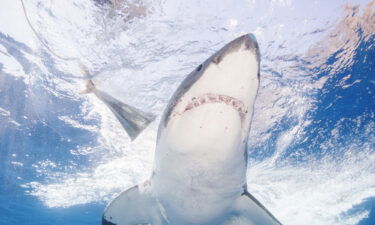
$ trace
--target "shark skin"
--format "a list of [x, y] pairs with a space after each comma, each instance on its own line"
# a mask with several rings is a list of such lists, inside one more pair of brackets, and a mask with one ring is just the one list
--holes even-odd
[[247, 158], [247, 142], [253, 113], [253, 109], [259, 85], [260, 73], [260, 57], [259, 48], [255, 37], [251, 34], [246, 34], [230, 42], [196, 68], [193, 72], [188, 75], [175, 92], [166, 108], [159, 125], [153, 173], [149, 180], [122, 193], [107, 206], [103, 216], [103, 225], [133, 225], [137, 224], [170, 225], [276, 225], [281, 224], [265, 207], [248, 192], [246, 180]]

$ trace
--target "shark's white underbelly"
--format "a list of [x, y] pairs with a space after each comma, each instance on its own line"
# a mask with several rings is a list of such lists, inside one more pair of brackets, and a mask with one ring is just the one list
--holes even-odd
[[219, 218], [222, 213], [228, 209], [243, 191], [246, 183], [246, 164], [244, 156], [245, 147], [242, 137], [242, 122], [237, 110], [222, 103], [201, 105], [198, 110], [190, 110], [181, 115], [177, 124], [172, 119], [165, 133], [167, 137], [160, 137], [156, 154], [156, 161], [152, 181], [160, 200], [166, 208], [167, 215], [173, 215], [173, 224], [184, 224], [184, 221], [196, 221], [192, 224], [204, 224], [208, 221]]

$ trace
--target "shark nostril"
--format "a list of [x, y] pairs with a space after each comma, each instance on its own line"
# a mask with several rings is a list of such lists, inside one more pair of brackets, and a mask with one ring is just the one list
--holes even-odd
[[220, 55], [216, 56], [212, 61], [216, 64], [219, 64], [220, 63], [222, 59], [222, 55]]
[[198, 73], [202, 68], [202, 64], [201, 64], [197, 67], [196, 71], [197, 70]]

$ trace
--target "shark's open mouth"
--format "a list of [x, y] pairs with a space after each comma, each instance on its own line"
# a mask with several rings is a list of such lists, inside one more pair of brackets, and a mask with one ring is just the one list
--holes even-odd
[[207, 93], [197, 97], [193, 97], [187, 104], [183, 112], [178, 114], [182, 114], [188, 111], [208, 103], [218, 103], [225, 104], [232, 107], [238, 112], [242, 122], [243, 122], [248, 111], [245, 105], [242, 101], [230, 96], [218, 94]]

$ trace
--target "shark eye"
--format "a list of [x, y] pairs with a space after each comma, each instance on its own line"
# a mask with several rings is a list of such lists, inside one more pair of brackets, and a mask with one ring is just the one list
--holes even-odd
[[197, 67], [196, 71], [197, 70], [198, 73], [202, 68], [202, 64], [201, 64]]

